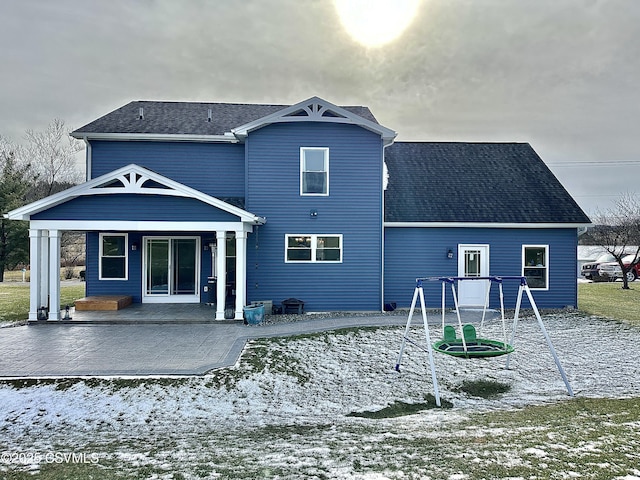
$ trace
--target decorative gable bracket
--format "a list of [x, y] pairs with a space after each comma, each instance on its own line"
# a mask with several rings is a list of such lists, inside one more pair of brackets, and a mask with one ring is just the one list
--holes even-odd
[[334, 119], [338, 118], [350, 121], [346, 116], [334, 110], [324, 103], [316, 102], [307, 105], [293, 112], [282, 116], [282, 119], [290, 117], [304, 118], [308, 121], [322, 121], [323, 118], [327, 118]]
[[157, 180], [151, 177], [148, 173], [144, 173], [137, 171], [130, 171], [119, 175], [115, 178], [109, 178], [104, 182], [87, 188], [83, 195], [110, 194], [119, 193], [148, 194], [159, 195], [180, 196], [184, 197], [189, 196], [183, 190], [179, 190]]

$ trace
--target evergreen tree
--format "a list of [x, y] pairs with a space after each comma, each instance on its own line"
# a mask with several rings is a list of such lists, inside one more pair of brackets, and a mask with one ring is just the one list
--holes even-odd
[[27, 221], [20, 221], [8, 220], [3, 216], [9, 211], [24, 205], [28, 194], [34, 184], [31, 164], [22, 164], [18, 161], [14, 150], [2, 150], [0, 152], [0, 166], [1, 170], [0, 185], [0, 240], [0, 281], [4, 280], [4, 269], [13, 269], [21, 263], [27, 264], [29, 260], [29, 243], [28, 230], [29, 226]]

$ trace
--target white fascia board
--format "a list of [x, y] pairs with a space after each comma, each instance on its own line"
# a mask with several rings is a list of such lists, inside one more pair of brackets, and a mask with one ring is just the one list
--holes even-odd
[[540, 229], [563, 228], [579, 228], [591, 226], [594, 224], [570, 223], [494, 223], [472, 222], [384, 222], [384, 227], [395, 228], [494, 228], [517, 229]]
[[[331, 123], [341, 123], [357, 125], [381, 135], [386, 145], [392, 143], [397, 135], [395, 131], [359, 116], [345, 109], [315, 96], [308, 99], [241, 126], [235, 128], [231, 131], [237, 138], [242, 139], [246, 138], [249, 133], [272, 123], [321, 121]], [[319, 105], [323, 110], [330, 110], [344, 117], [324, 117], [320, 115], [314, 115], [298, 117], [294, 117], [286, 116], [301, 109], [308, 110], [306, 107], [311, 104]]]
[[184, 134], [159, 134], [137, 133], [89, 133], [75, 132], [71, 134], [74, 138], [86, 140], [106, 140], [129, 141], [154, 141], [177, 142], [189, 142], [228, 143], [239, 143], [238, 138], [233, 135], [228, 134], [220, 135], [206, 135]]
[[[30, 216], [34, 214], [84, 195], [103, 195], [129, 193], [170, 195], [195, 199], [239, 217], [241, 221], [257, 224], [265, 224], [267, 219], [255, 215], [247, 211], [163, 176], [147, 169], [134, 164], [130, 164], [126, 166], [61, 192], [8, 212], [4, 217], [16, 220], [29, 220]], [[109, 181], [119, 179], [125, 181], [124, 176], [133, 173], [141, 176], [137, 184], [122, 188], [107, 188], [103, 189], [95, 188]], [[173, 191], [146, 189], [141, 187], [140, 182], [148, 179], [169, 187]]]
[[244, 222], [196, 222], [190, 221], [186, 222], [174, 221], [167, 222], [163, 221], [103, 221], [97, 220], [93, 221], [75, 220], [32, 220], [30, 223], [30, 229], [36, 230], [107, 231], [123, 231], [127, 232], [138, 231], [196, 232], [225, 231], [239, 231], [252, 232], [252, 226]]

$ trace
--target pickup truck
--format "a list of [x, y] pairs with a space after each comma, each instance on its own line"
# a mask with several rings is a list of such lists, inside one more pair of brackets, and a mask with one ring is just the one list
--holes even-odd
[[609, 277], [605, 277], [600, 274], [600, 267], [606, 263], [615, 262], [615, 257], [609, 253], [604, 253], [593, 262], [586, 263], [582, 266], [581, 271], [581, 275], [586, 279], [591, 280], [595, 282], [600, 281], [608, 281]]
[[[599, 275], [609, 281], [614, 281], [618, 279], [622, 279], [622, 270], [619, 264], [615, 261], [601, 264], [599, 267]], [[628, 266], [635, 263], [632, 269], [627, 272], [627, 282], [634, 282], [640, 275], [640, 265], [639, 258], [633, 253], [622, 258], [624, 266]]]

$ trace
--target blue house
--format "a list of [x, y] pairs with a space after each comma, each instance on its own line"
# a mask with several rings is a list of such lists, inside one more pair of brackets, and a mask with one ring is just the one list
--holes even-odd
[[[293, 106], [178, 102], [132, 102], [71, 133], [87, 145], [87, 182], [8, 213], [8, 218], [30, 221], [31, 290], [29, 319], [36, 320], [38, 308], [50, 302], [50, 320], [60, 319], [58, 267], [61, 231], [72, 230], [87, 231], [86, 295], [126, 295], [141, 303], [215, 303], [215, 319], [243, 319], [243, 307], [253, 301], [303, 299], [306, 311], [381, 311], [385, 303], [409, 305], [416, 276], [526, 275], [540, 307], [576, 306], [576, 236], [591, 222], [528, 144], [395, 142], [396, 132], [379, 124], [368, 108], [334, 105], [316, 96]], [[460, 300], [463, 305], [483, 305], [482, 290], [463, 287]], [[439, 306], [439, 289], [426, 297], [429, 303]]]

